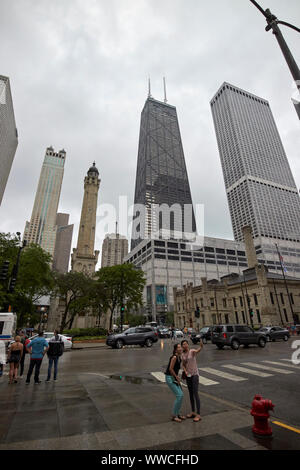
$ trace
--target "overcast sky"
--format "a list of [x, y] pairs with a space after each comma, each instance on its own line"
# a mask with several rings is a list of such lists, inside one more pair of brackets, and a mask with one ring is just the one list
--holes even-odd
[[[0, 210], [0, 231], [23, 232], [26, 220], [30, 220], [36, 190], [46, 147], [52, 145], [56, 151], [65, 147], [67, 154], [59, 211], [69, 213], [74, 230], [72, 247], [76, 246], [83, 193], [83, 180], [90, 165], [95, 159], [101, 178], [98, 207], [104, 203], [117, 204], [119, 195], [127, 195], [131, 205], [134, 196], [140, 117], [147, 94], [147, 77], [151, 77], [153, 97], [163, 100], [162, 76], [167, 76], [168, 101], [177, 108], [193, 202], [205, 205], [205, 235], [232, 239], [232, 230], [209, 101], [222, 83], [228, 81], [269, 101], [298, 187], [300, 187], [300, 136], [299, 121], [291, 101], [292, 95], [296, 96], [292, 78], [274, 36], [265, 32], [265, 20], [258, 10], [247, 0], [0, 0], [0, 74], [10, 77], [16, 121], [19, 135], [19, 144]], [[281, 19], [300, 26], [300, 0], [259, 0], [263, 7], [268, 7]], [[299, 34], [283, 26], [284, 35], [299, 65], [300, 63]], [[102, 240], [97, 236], [95, 249], [101, 249]]]

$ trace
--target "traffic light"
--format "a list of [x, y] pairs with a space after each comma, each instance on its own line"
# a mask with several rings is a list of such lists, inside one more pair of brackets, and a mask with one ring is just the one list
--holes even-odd
[[254, 314], [253, 310], [251, 308], [249, 312], [250, 314], [250, 318], [253, 318]]
[[8, 273], [10, 261], [4, 261], [1, 268], [0, 276], [0, 280], [5, 281], [7, 280]]
[[125, 311], [125, 307], [123, 304], [121, 307], [121, 313], [122, 315]]
[[10, 280], [8, 291], [9, 293], [13, 293], [15, 288], [17, 278], [16, 280], [16, 277], [12, 277]]

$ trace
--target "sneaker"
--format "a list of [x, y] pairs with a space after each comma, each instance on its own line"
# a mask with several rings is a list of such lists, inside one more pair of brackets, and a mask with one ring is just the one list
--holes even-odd
[[41, 382], [42, 381], [39, 381], [35, 382], [35, 384], [40, 384]]

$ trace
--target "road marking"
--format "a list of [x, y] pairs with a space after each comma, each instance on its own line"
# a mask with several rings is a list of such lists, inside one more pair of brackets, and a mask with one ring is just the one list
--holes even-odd
[[284, 367], [294, 368], [295, 369], [300, 370], [300, 367], [295, 365], [289, 364], [284, 364], [279, 362], [267, 361], [262, 361], [262, 362], [270, 364], [277, 365]]
[[286, 425], [283, 423], [276, 421], [272, 421], [272, 425], [273, 424], [283, 427], [296, 433], [300, 434], [300, 430], [296, 428]]
[[223, 367], [241, 372], [248, 373], [246, 374], [254, 375], [260, 377], [270, 377], [273, 375], [271, 374], [254, 370], [238, 366], [232, 365], [227, 365], [221, 366]]
[[294, 361], [290, 359], [280, 359], [283, 361], [290, 362], [294, 363]]
[[295, 372], [276, 368], [263, 365], [252, 363], [243, 363], [243, 365], [244, 365], [260, 369], [265, 370], [267, 370], [283, 374], [292, 374]]
[[166, 383], [165, 376], [165, 374], [161, 372], [151, 372], [151, 375], [157, 379], [158, 381]]
[[220, 383], [206, 378], [202, 376], [199, 376], [199, 383], [202, 385], [207, 386], [216, 385]]
[[221, 377], [229, 380], [237, 382], [244, 381], [248, 380], [248, 379], [233, 375], [226, 372], [225, 372], [210, 368], [199, 368], [199, 371], [207, 372], [207, 373]]

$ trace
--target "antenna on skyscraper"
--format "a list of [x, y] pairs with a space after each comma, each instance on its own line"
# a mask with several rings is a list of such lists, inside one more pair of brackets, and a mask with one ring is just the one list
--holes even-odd
[[166, 81], [165, 77], [163, 77], [164, 89], [164, 103], [167, 103], [167, 99], [166, 86]]
[[151, 85], [150, 76], [148, 79], [148, 98], [152, 98], [151, 91]]

